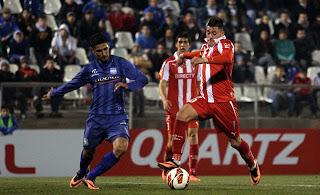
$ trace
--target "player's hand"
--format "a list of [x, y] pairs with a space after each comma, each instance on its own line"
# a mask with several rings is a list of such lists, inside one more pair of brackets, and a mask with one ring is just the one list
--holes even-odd
[[128, 89], [128, 84], [126, 83], [125, 83], [120, 82], [116, 83], [114, 88], [114, 92], [118, 90], [119, 88], [123, 88]]
[[181, 66], [183, 64], [184, 60], [184, 59], [179, 58], [175, 60], [177, 61], [176, 62], [177, 66]]
[[43, 95], [42, 100], [50, 100], [51, 99], [51, 95], [53, 90], [52, 86], [49, 91], [48, 90], [47, 94]]
[[176, 58], [176, 63], [179, 67], [180, 66], [184, 63], [185, 60], [184, 59], [183, 53], [181, 54], [179, 54], [177, 60]]
[[172, 105], [172, 104], [169, 100], [165, 99], [164, 101], [163, 99], [163, 108], [165, 111], [169, 111], [171, 109]]
[[207, 63], [209, 61], [205, 58], [197, 57], [195, 57], [191, 59], [191, 63], [193, 66], [204, 63]]

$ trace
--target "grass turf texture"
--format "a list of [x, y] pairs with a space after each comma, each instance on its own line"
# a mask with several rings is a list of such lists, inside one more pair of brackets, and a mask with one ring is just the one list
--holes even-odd
[[139, 195], [150, 194], [195, 194], [199, 195], [206, 194], [232, 194], [241, 195], [256, 194], [260, 195], [265, 194], [270, 194], [274, 195], [279, 194], [295, 194], [299, 195], [312, 194], [320, 194], [320, 175], [302, 176], [291, 175], [289, 176], [263, 176], [259, 186], [252, 186], [249, 180], [249, 176], [201, 176], [201, 183], [191, 183], [186, 190], [171, 190], [166, 184], [161, 182], [161, 177], [98, 177], [96, 184], [100, 187], [100, 191], [92, 191], [88, 189], [83, 185], [74, 189], [69, 189], [69, 178], [63, 177], [39, 177], [11, 178], [0, 177], [0, 195], [8, 194], [12, 195], [13, 194], [58, 194], [56, 195], [65, 194], [126, 194], [130, 195], [135, 194]]

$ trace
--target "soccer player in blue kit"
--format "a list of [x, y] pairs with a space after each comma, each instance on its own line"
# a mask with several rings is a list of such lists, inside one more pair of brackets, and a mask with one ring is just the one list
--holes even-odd
[[[102, 174], [111, 168], [117, 163], [119, 159], [126, 151], [128, 147], [129, 136], [128, 127], [128, 116], [125, 112], [124, 107], [124, 101], [123, 97], [125, 88], [132, 91], [141, 90], [148, 82], [147, 77], [130, 62], [120, 57], [110, 55], [109, 46], [103, 35], [99, 34], [95, 34], [90, 39], [90, 46], [95, 58], [87, 65], [83, 67], [79, 73], [70, 81], [54, 89], [51, 89], [47, 94], [43, 96], [43, 100], [47, 100], [54, 96], [62, 96], [66, 93], [79, 88], [84, 85], [90, 83], [93, 89], [93, 102], [90, 108], [89, 115], [87, 120], [83, 138], [83, 148], [80, 161], [80, 169], [70, 181], [70, 187], [73, 188], [80, 186], [82, 182], [90, 189], [94, 190], [99, 189], [95, 184], [96, 177]], [[92, 160], [97, 146], [105, 139], [112, 143], [113, 147], [113, 151], [106, 153], [99, 164], [93, 169], [89, 171], [88, 167]], [[133, 81], [126, 84], [126, 78]]]

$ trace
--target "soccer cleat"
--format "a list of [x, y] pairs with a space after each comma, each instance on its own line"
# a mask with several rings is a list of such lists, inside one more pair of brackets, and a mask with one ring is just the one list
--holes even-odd
[[84, 180], [83, 178], [83, 182], [85, 186], [89, 189], [94, 190], [99, 190], [100, 188], [96, 186], [94, 181], [90, 180], [85, 178]]
[[166, 182], [166, 177], [167, 175], [165, 171], [163, 169], [162, 173], [161, 178], [162, 176], [162, 181], [165, 182]]
[[189, 175], [189, 181], [192, 182], [200, 182], [200, 178], [199, 178], [195, 175]]
[[163, 170], [167, 172], [175, 168], [179, 167], [178, 164], [174, 163], [176, 162], [170, 161], [165, 161], [167, 162], [158, 163], [158, 167]]
[[261, 174], [260, 171], [259, 166], [256, 160], [255, 161], [255, 167], [251, 170], [250, 171], [250, 178], [253, 185], [257, 185], [259, 182], [261, 178]]
[[74, 176], [70, 181], [69, 185], [71, 188], [75, 188], [81, 185], [83, 177], [78, 176], [78, 174]]

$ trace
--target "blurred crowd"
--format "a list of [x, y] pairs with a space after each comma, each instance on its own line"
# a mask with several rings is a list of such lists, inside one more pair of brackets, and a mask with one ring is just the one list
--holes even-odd
[[[92, 55], [88, 46], [88, 38], [92, 35], [99, 32], [105, 35], [113, 51], [123, 51], [126, 58], [131, 61], [149, 77], [150, 81], [158, 82], [158, 74], [163, 61], [175, 51], [174, 44], [177, 33], [183, 31], [189, 32], [192, 42], [192, 49], [199, 48], [204, 38], [205, 28], [208, 17], [216, 15], [224, 20], [226, 37], [233, 41], [235, 46], [235, 64], [233, 77], [234, 83], [253, 83], [257, 82], [255, 67], [260, 65], [264, 71], [264, 76], [270, 78], [271, 83], [299, 83], [319, 85], [320, 73], [314, 78], [307, 78], [306, 74], [309, 67], [316, 66], [320, 63], [312, 53], [320, 49], [320, 0], [169, 0], [52, 0], [48, 1], [40, 0], [7, 0], [0, 2], [1, 7], [0, 24], [0, 55], [1, 61], [0, 82], [9, 81], [23, 81], [62, 82], [65, 75], [65, 67], [72, 64], [83, 65], [77, 54], [77, 48], [83, 48], [89, 59]], [[270, 95], [273, 101], [272, 108], [272, 114], [276, 116], [283, 102], [292, 102], [288, 112], [289, 116], [300, 114], [302, 102], [309, 102], [313, 117], [317, 112], [317, 90], [289, 89], [291, 90], [274, 90]], [[4, 102], [13, 108], [16, 100], [22, 117], [26, 117], [27, 99], [32, 97], [37, 116], [42, 117], [42, 107], [41, 96], [47, 89], [29, 90], [20, 90], [13, 92], [12, 88], [5, 91]], [[124, 41], [116, 33], [125, 31], [129, 33], [129, 39], [133, 39], [133, 45], [124, 48], [118, 46]], [[51, 103], [53, 117], [61, 117], [59, 110], [60, 99], [54, 99]], [[268, 77], [268, 70], [272, 65], [277, 67], [276, 74]], [[22, 9], [17, 11], [9, 6], [8, 1], [15, 5], [20, 4]], [[139, 102], [144, 102], [143, 93], [135, 96]], [[136, 109], [139, 115], [143, 116], [143, 105]], [[12, 63], [18, 67], [16, 72], [10, 72]], [[50, 5], [53, 10], [58, 6], [58, 10], [49, 13]]]

